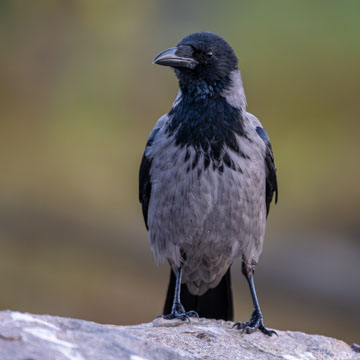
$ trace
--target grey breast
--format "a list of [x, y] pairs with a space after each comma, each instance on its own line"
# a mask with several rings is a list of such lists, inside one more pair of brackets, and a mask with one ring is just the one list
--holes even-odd
[[235, 165], [235, 170], [225, 166], [222, 174], [210, 166], [204, 171], [202, 154], [196, 166], [188, 168], [195, 156], [195, 150], [190, 147], [190, 158], [185, 162], [186, 149], [177, 147], [173, 136], [168, 136], [165, 132], [164, 126], [169, 120], [167, 116], [160, 119], [156, 127], [160, 128], [152, 145], [148, 150], [147, 156], [152, 159], [151, 174], [152, 188], [148, 216], [149, 236], [151, 247], [157, 261], [168, 260], [175, 271], [182, 261], [182, 254], [187, 254], [183, 267], [183, 282], [187, 283], [190, 292], [200, 296], [210, 288], [217, 286], [223, 276], [236, 257], [241, 255], [250, 263], [256, 263], [262, 250], [266, 219], [265, 190], [265, 169], [264, 165], [265, 145], [256, 132], [256, 126], [261, 126], [260, 122], [253, 115], [246, 113], [244, 124], [248, 137], [237, 137], [241, 153], [247, 154], [246, 158], [225, 148]]

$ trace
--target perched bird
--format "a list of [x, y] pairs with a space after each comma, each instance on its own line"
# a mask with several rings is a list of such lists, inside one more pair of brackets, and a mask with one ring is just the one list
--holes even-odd
[[273, 154], [269, 138], [258, 119], [246, 111], [246, 98], [236, 56], [232, 48], [222, 37], [210, 32], [200, 32], [185, 36], [176, 47], [165, 50], [155, 57], [152, 63], [172, 67], [179, 81], [179, 91], [170, 111], [158, 120], [148, 139], [140, 167], [139, 182], [139, 196], [152, 250], [157, 262], [167, 260], [172, 268], [163, 318], [168, 319], [178, 318], [185, 320], [192, 316], [229, 320], [233, 320], [233, 305], [230, 272], [230, 268], [236, 258], [242, 257], [242, 271], [250, 286], [254, 309], [249, 322], [237, 322], [234, 326], [246, 333], [251, 333], [258, 329], [270, 337], [275, 332], [265, 328], [254, 285], [254, 271], [263, 247], [267, 214], [275, 191], [277, 200], [277, 182]]

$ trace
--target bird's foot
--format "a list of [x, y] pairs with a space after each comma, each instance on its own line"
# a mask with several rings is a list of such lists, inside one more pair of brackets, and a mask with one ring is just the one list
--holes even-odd
[[269, 330], [264, 326], [263, 319], [262, 315], [260, 311], [254, 310], [254, 311], [249, 321], [245, 322], [236, 322], [233, 326], [233, 328], [236, 327], [236, 329], [241, 330], [241, 333], [251, 334], [257, 330], [259, 330], [266, 335], [271, 336], [274, 334], [278, 336], [278, 334], [273, 330]]
[[175, 319], [179, 319], [183, 321], [188, 320], [190, 323], [190, 318], [193, 317], [199, 318], [199, 316], [197, 312], [192, 310], [187, 312], [185, 312], [185, 310], [183, 306], [179, 303], [173, 305], [171, 313], [166, 315], [160, 315], [156, 317], [158, 318], [162, 318], [168, 320]]

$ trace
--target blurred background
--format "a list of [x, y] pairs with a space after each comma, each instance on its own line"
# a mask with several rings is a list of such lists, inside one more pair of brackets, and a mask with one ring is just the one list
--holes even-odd
[[[177, 81], [171, 69], [152, 65], [152, 58], [162, 50], [175, 45], [183, 36], [196, 31], [206, 30], [218, 33], [230, 42], [238, 55], [248, 101], [248, 110], [259, 117], [271, 137], [278, 170], [279, 204], [271, 208], [264, 249], [256, 275], [257, 288], [267, 327], [303, 331], [337, 337], [349, 342], [359, 342], [360, 300], [360, 177], [359, 156], [360, 32], [360, 1], [204, 1], [152, 1], [38, 0], [34, 1], [0, 0], [0, 308], [75, 317], [111, 324], [133, 324], [152, 320], [162, 309], [169, 274], [167, 264], [156, 267], [148, 242], [138, 197], [138, 168], [147, 138], [157, 118], [169, 110], [177, 92]], [[237, 320], [248, 320], [252, 310], [250, 294], [238, 262], [232, 270]]]

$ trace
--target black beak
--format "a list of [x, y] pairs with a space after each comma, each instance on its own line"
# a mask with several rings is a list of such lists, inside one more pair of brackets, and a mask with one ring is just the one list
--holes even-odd
[[156, 64], [178, 68], [185, 68], [194, 69], [198, 63], [196, 60], [190, 57], [184, 57], [176, 55], [178, 48], [174, 47], [175, 48], [170, 48], [163, 51], [154, 58], [153, 63], [154, 64]]

